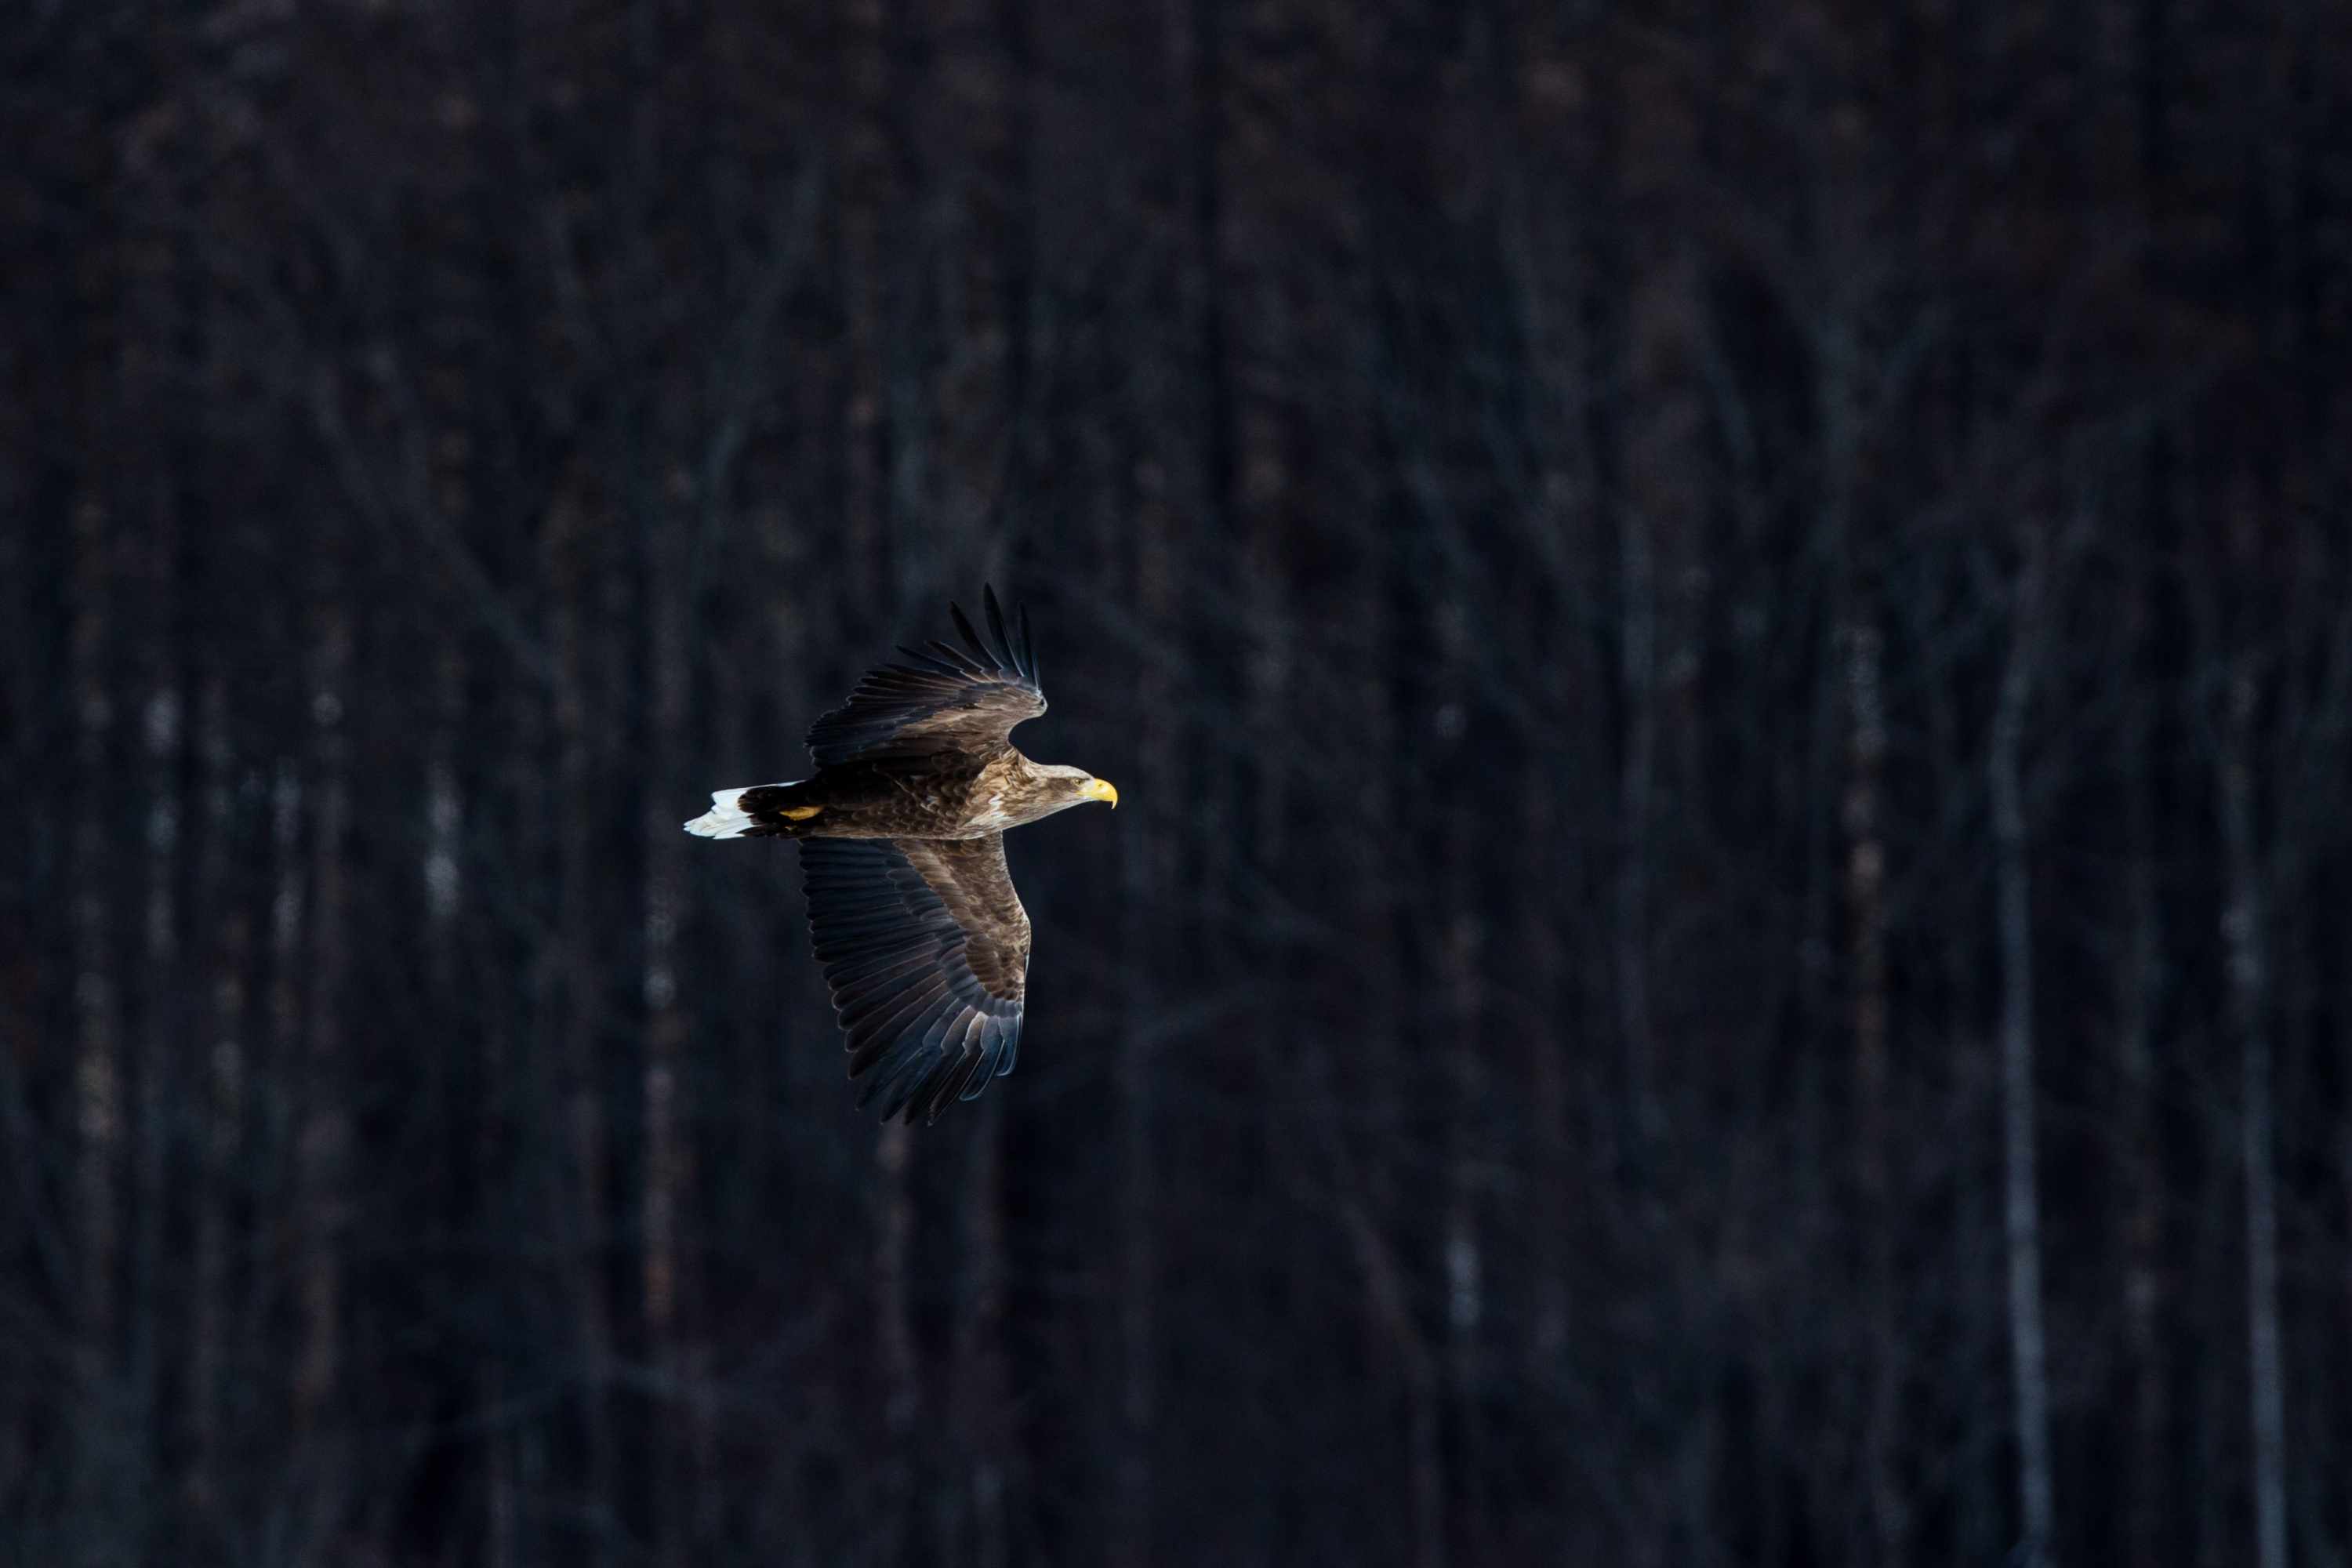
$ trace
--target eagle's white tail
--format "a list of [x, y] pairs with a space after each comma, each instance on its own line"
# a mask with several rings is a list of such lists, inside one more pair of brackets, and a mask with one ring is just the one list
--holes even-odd
[[[782, 784], [745, 786], [713, 793], [711, 808], [703, 816], [682, 825], [688, 833], [710, 838], [729, 838], [747, 837], [801, 836], [797, 826], [818, 815], [819, 806], [799, 805], [795, 795], [779, 794], [807, 781], [789, 781]], [[752, 797], [747, 807], [745, 796]]]
[[683, 825], [688, 833], [710, 838], [740, 837], [753, 826], [753, 819], [740, 808], [740, 799], [750, 786], [714, 792], [711, 808], [704, 815]]

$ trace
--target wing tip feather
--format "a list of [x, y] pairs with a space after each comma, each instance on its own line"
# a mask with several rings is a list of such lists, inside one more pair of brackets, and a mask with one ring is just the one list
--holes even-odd
[[982, 669], [992, 668], [996, 662], [971, 620], [960, 605], [950, 602], [949, 608], [957, 630], [981, 661]]
[[1006, 629], [1006, 625], [1000, 605], [992, 586], [984, 584], [984, 608], [989, 629], [994, 640], [993, 658], [1000, 670], [1020, 673], [1018, 661]]

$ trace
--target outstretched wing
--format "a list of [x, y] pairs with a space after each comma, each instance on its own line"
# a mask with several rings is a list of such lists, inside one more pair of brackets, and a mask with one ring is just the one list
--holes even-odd
[[989, 1079], [1013, 1070], [1022, 1022], [1032, 929], [1009, 877], [1002, 833], [973, 839], [806, 839], [800, 844], [814, 943], [851, 1053], [850, 1078], [865, 1080], [859, 1105], [881, 1100], [883, 1118], [934, 1119], [951, 1099], [976, 1099]]
[[1018, 639], [1009, 636], [992, 588], [984, 596], [985, 614], [993, 641], [982, 638], [959, 607], [950, 606], [966, 648], [934, 640], [924, 649], [900, 647], [910, 662], [881, 666], [864, 676], [845, 705], [824, 715], [808, 732], [806, 742], [820, 768], [855, 760], [922, 756], [947, 751], [991, 751], [1004, 744], [1013, 726], [1045, 712], [1047, 705], [1037, 684], [1036, 668], [1025, 610], [1018, 620]]

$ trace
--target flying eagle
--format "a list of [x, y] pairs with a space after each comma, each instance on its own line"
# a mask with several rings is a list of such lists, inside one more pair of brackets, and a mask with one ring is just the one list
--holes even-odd
[[990, 1079], [1012, 1072], [1022, 1024], [1032, 928], [1008, 874], [1003, 831], [1092, 800], [1118, 804], [1114, 786], [1074, 766], [1034, 763], [1009, 743], [1012, 729], [1046, 711], [1025, 610], [1012, 637], [992, 588], [983, 600], [991, 638], [982, 638], [959, 607], [949, 606], [965, 647], [935, 641], [864, 676], [845, 705], [820, 717], [805, 739], [819, 771], [808, 780], [716, 791], [709, 813], [684, 825], [687, 832], [711, 838], [780, 837], [799, 841], [814, 943], [850, 1052], [849, 1078], [865, 1080], [858, 1104], [881, 1100], [883, 1119], [933, 1120], [952, 1099], [974, 1100]]

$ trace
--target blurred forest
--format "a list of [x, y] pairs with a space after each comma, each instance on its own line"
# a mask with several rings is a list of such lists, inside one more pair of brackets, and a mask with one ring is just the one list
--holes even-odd
[[[0, 1561], [14, 1564], [927, 1564], [2341, 1565], [2352, 1561], [2352, 37], [2347, 0], [1697, 3], [757, 0], [18, 0], [0, 36]], [[1018, 742], [1117, 781], [1125, 803], [1013, 837], [1037, 948], [1020, 1071], [927, 1130], [883, 1131], [854, 1107], [789, 848], [685, 837], [710, 789], [803, 774], [802, 731], [894, 642], [937, 635], [987, 579], [1034, 614], [1052, 711]]]

